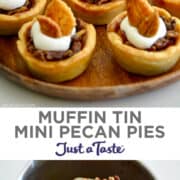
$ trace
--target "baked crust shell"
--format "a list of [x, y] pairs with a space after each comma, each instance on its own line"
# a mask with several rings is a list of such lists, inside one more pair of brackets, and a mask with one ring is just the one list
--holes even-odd
[[18, 51], [19, 51], [29, 70], [34, 76], [39, 78], [45, 81], [54, 82], [61, 82], [65, 81], [70, 80], [78, 76], [83, 72], [85, 71], [91, 59], [96, 42], [96, 32], [93, 26], [89, 24], [85, 24], [86, 34], [86, 41], [84, 46], [82, 50], [74, 55], [65, 60], [47, 61], [42, 61], [36, 58], [28, 51], [26, 43], [26, 37], [28, 29], [31, 27], [33, 22], [31, 20], [31, 22], [24, 24], [20, 31], [19, 32], [19, 39], [17, 42]]
[[111, 2], [106, 3], [101, 5], [98, 5], [86, 3], [80, 0], [65, 0], [65, 2], [67, 2], [74, 12], [76, 16], [77, 16], [89, 23], [98, 25], [107, 24], [118, 14], [124, 10], [126, 9], [126, 4], [125, 0], [115, 0]]

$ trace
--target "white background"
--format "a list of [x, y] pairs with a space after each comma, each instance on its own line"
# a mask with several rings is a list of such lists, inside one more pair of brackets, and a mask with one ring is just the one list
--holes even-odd
[[128, 97], [121, 99], [91, 102], [89, 101], [84, 102], [82, 101], [70, 101], [57, 98], [53, 98], [49, 97], [33, 92], [18, 85], [10, 81], [5, 78], [0, 74], [0, 106], [42, 106], [50, 107], [53, 106], [58, 106], [63, 107], [61, 106], [72, 107], [77, 107], [75, 106], [83, 107], [87, 106], [88, 107], [95, 107], [99, 106], [104, 107], [122, 106], [131, 107], [140, 107], [138, 106], [145, 107], [154, 106], [163, 107], [167, 107], [171, 106], [176, 107], [180, 107], [180, 82], [176, 82], [160, 89], [158, 89], [138, 95]]
[[[180, 178], [180, 161], [142, 161], [145, 166], [154, 174], [157, 179], [158, 180], [179, 180]], [[26, 161], [0, 161], [0, 179], [3, 180], [17, 180], [17, 178], [22, 171], [23, 170], [27, 167], [30, 162]]]
[[[20, 109], [13, 108], [9, 109], [3, 108], [0, 111], [1, 117], [3, 117], [3, 121], [1, 121], [0, 132], [0, 140], [1, 144], [0, 153], [0, 160], [18, 160], [37, 159], [41, 160], [52, 159], [131, 159], [146, 160], [148, 156], [148, 160], [180, 160], [180, 150], [179, 141], [180, 133], [179, 129], [180, 125], [179, 116], [180, 118], [180, 113], [179, 109], [163, 108], [152, 109], [142, 108], [124, 109], [116, 108], [116, 110], [130, 111], [131, 110], [135, 112], [141, 110], [142, 114], [142, 125], [155, 125], [153, 126], [163, 125], [165, 128], [165, 137], [162, 139], [153, 138], [149, 139], [144, 139], [146, 138], [139, 139], [137, 135], [130, 139], [127, 139], [126, 133], [126, 125], [122, 122], [121, 130], [122, 134], [119, 140], [118, 138], [107, 139], [107, 145], [111, 146], [114, 141], [118, 145], [125, 145], [126, 151], [122, 154], [104, 154], [101, 156], [96, 156], [95, 153], [88, 154], [68, 154], [60, 158], [60, 157], [55, 156], [55, 152], [59, 150], [55, 145], [60, 142], [67, 142], [71, 146], [77, 146], [81, 142], [85, 146], [89, 146], [93, 142], [97, 140], [93, 139], [79, 138], [72, 139], [71, 136], [67, 136], [62, 139], [59, 138], [58, 134], [59, 131], [58, 124], [52, 124], [53, 128], [57, 133], [53, 139], [47, 139], [39, 138], [29, 139], [21, 138], [15, 139], [14, 134], [14, 129], [15, 125], [23, 126], [26, 125], [39, 125], [38, 121], [39, 115], [39, 110], [45, 112], [49, 110], [54, 111], [61, 110], [57, 108], [44, 109], [30, 108], [24, 108]], [[115, 110], [110, 108], [106, 108], [102, 109], [99, 109], [99, 111], [106, 111], [108, 117], [107, 120], [107, 124], [103, 125], [104, 127], [110, 125], [114, 126], [117, 125], [111, 117], [111, 112]], [[73, 109], [67, 108], [62, 111], [83, 110], [77, 108]], [[97, 110], [97, 108], [92, 109], [84, 108], [83, 111]], [[87, 125], [87, 121], [85, 119], [83, 125]], [[72, 123], [76, 125], [75, 118]], [[97, 138], [98, 141], [105, 140], [103, 139]], [[47, 125], [47, 121], [43, 124], [43, 125]], [[139, 123], [134, 125], [139, 126]], [[63, 125], [67, 125], [64, 122]], [[97, 124], [93, 125], [97, 127]]]

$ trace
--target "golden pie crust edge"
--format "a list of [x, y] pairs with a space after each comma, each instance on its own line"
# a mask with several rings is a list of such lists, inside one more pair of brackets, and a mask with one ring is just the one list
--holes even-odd
[[91, 59], [96, 43], [96, 32], [94, 27], [90, 24], [85, 24], [86, 34], [86, 42], [83, 49], [79, 52], [72, 56], [64, 60], [60, 60], [60, 61], [57, 60], [52, 62], [48, 61], [45, 62], [37, 59], [34, 57], [32, 55], [27, 49], [26, 42], [26, 35], [27, 31], [32, 25], [33, 22], [30, 22], [23, 25], [19, 32], [19, 39], [17, 42], [17, 46], [18, 50], [26, 64], [30, 72], [36, 77], [45, 81], [52, 82], [61, 82], [73, 79], [78, 76], [85, 71]]
[[[123, 44], [122, 39], [118, 34], [113, 31], [113, 26], [119, 19], [123, 19], [127, 14], [127, 12], [124, 12], [114, 18], [112, 22], [108, 25], [107, 29], [107, 33], [108, 39], [110, 43], [115, 56], [116, 61], [126, 70], [133, 73], [148, 76], [157, 75], [165, 72], [172, 68], [177, 62], [179, 60], [180, 54], [180, 21], [177, 17], [173, 17], [176, 21], [176, 30], [179, 34], [176, 44], [165, 49], [165, 50], [153, 52], [144, 50], [141, 50], [125, 44]], [[171, 16], [166, 10], [159, 8], [155, 7], [159, 12], [159, 14], [165, 17], [170, 18]]]
[[8, 35], [17, 34], [22, 25], [27, 22], [30, 21], [39, 14], [43, 13], [45, 7], [47, 2], [47, 0], [35, 0], [35, 5], [27, 11], [18, 14], [12, 15], [10, 15], [0, 14], [0, 35]]
[[98, 5], [86, 3], [80, 0], [64, 0], [72, 9], [76, 16], [81, 18], [87, 22], [92, 24], [99, 25], [107, 24], [118, 14], [126, 9], [126, 1], [124, 0], [116, 0], [112, 2], [107, 3], [100, 5]]
[[152, 4], [156, 6], [158, 6], [167, 10], [173, 15], [179, 18], [180, 18], [180, 1], [178, 0], [151, 0]]

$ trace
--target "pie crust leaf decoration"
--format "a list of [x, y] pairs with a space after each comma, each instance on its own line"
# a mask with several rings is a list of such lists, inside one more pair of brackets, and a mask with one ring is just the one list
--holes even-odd
[[52, 0], [48, 5], [45, 12], [45, 15], [49, 17], [53, 20], [61, 27], [62, 35], [69, 35], [72, 31], [72, 30], [76, 25], [76, 21], [74, 16], [71, 10], [66, 4], [66, 3], [61, 0]]
[[147, 0], [127, 0], [127, 4], [128, 18], [131, 25], [136, 27], [138, 29], [139, 33], [143, 35], [143, 36], [150, 37], [154, 35], [157, 31], [159, 27], [159, 15], [158, 11], [153, 8], [148, 2]]
[[39, 16], [38, 15], [37, 19], [40, 25], [41, 29], [42, 32], [48, 36], [55, 38], [63, 36], [62, 35], [62, 33], [60, 28], [58, 24], [51, 19], [45, 16], [41, 16], [43, 15]]

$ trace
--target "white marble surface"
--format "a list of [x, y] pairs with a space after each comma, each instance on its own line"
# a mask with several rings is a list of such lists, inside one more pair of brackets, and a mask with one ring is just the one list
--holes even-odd
[[28, 161], [0, 161], [0, 180], [17, 180], [18, 178], [25, 168], [26, 167], [28, 166], [30, 162]]
[[[156, 178], [158, 180], [179, 180], [180, 178], [180, 161], [142, 161], [143, 164], [148, 168], [149, 168]], [[3, 180], [17, 180], [18, 177], [25, 168], [31, 162], [29, 161], [0, 161], [0, 179]]]
[[95, 101], [91, 102], [87, 101], [69, 101], [61, 99], [48, 97], [31, 91], [20, 86], [12, 82], [7, 79], [0, 73], [0, 106], [6, 106], [4, 107], [15, 106], [40, 106], [45, 107], [43, 106], [60, 107], [77, 107], [75, 106], [82, 107], [95, 107], [99, 106], [104, 107], [114, 107], [112, 106], [121, 107], [148, 107], [152, 106], [161, 107], [180, 107], [180, 81], [171, 84], [165, 87], [138, 95], [133, 96], [121, 99], [101, 101]]
[[180, 161], [143, 161], [143, 162], [148, 169], [149, 167], [149, 170], [153, 173], [157, 180], [180, 180]]

